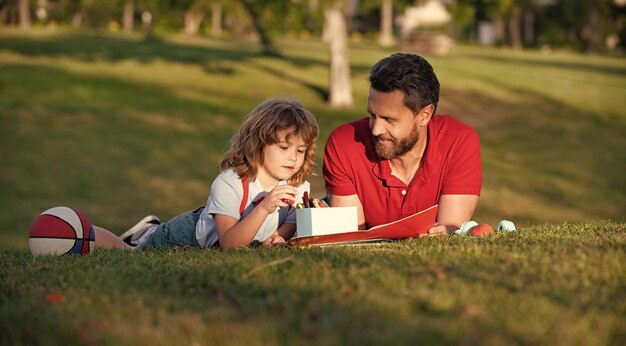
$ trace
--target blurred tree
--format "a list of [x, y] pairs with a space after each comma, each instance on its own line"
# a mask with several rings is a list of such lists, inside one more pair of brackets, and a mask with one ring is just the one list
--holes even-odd
[[0, 0], [0, 25], [6, 24], [13, 25], [18, 23], [18, 13], [16, 0]]
[[265, 11], [275, 9], [280, 7], [282, 1], [262, 0], [240, 0], [249, 15], [253, 25], [260, 39], [263, 53], [269, 55], [277, 55], [278, 51], [274, 44], [273, 40], [270, 35], [263, 19], [262, 12]]
[[184, 18], [184, 33], [192, 35], [199, 34], [201, 25], [208, 11], [211, 11], [211, 35], [214, 37], [219, 37], [222, 33], [222, 11], [225, 6], [228, 10], [234, 6], [230, 0], [178, 0], [178, 3], [183, 5], [185, 9]]
[[197, 35], [199, 31], [200, 26], [205, 16], [208, 9], [209, 4], [210, 0], [193, 0], [191, 1], [186, 1], [187, 3], [185, 7], [184, 18], [184, 24], [183, 33], [190, 35]]
[[473, 33], [476, 22], [476, 6], [462, 1], [456, 1], [451, 4], [450, 9], [452, 20], [452, 28], [454, 32], [454, 36], [465, 40], [469, 40], [473, 38]]
[[586, 0], [587, 8], [587, 15], [580, 31], [580, 37], [585, 51], [589, 53], [594, 53], [606, 51], [607, 48], [606, 41], [610, 34], [615, 32], [617, 28], [615, 24], [611, 19], [611, 12], [615, 12], [615, 0]]
[[222, 34], [222, 4], [218, 1], [211, 1], [211, 13], [212, 17], [211, 22], [211, 35], [215, 38], [219, 38]]
[[[411, 5], [422, 3], [429, 0], [184, 0], [0, 0], [0, 23], [24, 27], [31, 26], [31, 16], [36, 14], [36, 20], [45, 24], [67, 24], [132, 32], [135, 28], [137, 21], [141, 19], [145, 31], [151, 34], [153, 29], [163, 32], [182, 31], [189, 34], [197, 34], [203, 31], [203, 25], [209, 32], [209, 22], [205, 23], [205, 16], [211, 11], [210, 33], [217, 38], [224, 31], [231, 35], [248, 35], [252, 32], [257, 33], [264, 53], [276, 54], [277, 50], [273, 38], [276, 33], [307, 37], [325, 32], [324, 40], [330, 44], [330, 38], [337, 39], [336, 33], [329, 35], [325, 27], [334, 12], [328, 6], [340, 6], [344, 14], [343, 20], [349, 35], [377, 36], [381, 45], [391, 45], [394, 41], [394, 14]], [[566, 46], [589, 52], [616, 51], [624, 47], [626, 39], [626, 0], [442, 0], [452, 14], [456, 37], [473, 38], [479, 23], [485, 21], [494, 24], [497, 44], [507, 44], [516, 49], [521, 48], [523, 44], [532, 45]]]
[[347, 28], [343, 8], [343, 2], [339, 0], [334, 0], [325, 4], [324, 14], [325, 16], [325, 27], [327, 31], [328, 37], [330, 57], [329, 86], [329, 105], [333, 107], [351, 107], [353, 104], [349, 59], [348, 55]]
[[49, 2], [48, 0], [37, 0], [36, 3], [35, 18], [36, 16], [37, 21], [43, 24], [47, 24], [48, 20]]
[[483, 0], [483, 6], [487, 19], [491, 19], [494, 23], [496, 40], [499, 44], [503, 44], [507, 42], [506, 34], [507, 32], [507, 27], [506, 23], [508, 22], [508, 31], [510, 36], [508, 41], [514, 49], [521, 49], [521, 35], [518, 26], [521, 25], [519, 18], [521, 14], [520, 11], [519, 2], [525, 0]]
[[343, 9], [348, 35], [358, 31], [359, 27], [357, 17], [362, 0], [342, 0], [343, 4]]
[[261, 43], [263, 52], [272, 55], [278, 54], [278, 50], [274, 43], [273, 35], [278, 32], [283, 34], [290, 33], [309, 32], [315, 30], [317, 17], [315, 11], [311, 8], [318, 8], [315, 6], [311, 6], [311, 2], [304, 0], [238, 0], [246, 11], [254, 29], [258, 35]]
[[125, 0], [124, 3], [124, 7], [122, 20], [122, 24], [124, 32], [128, 33], [132, 33], [134, 28], [134, 1], [132, 0]]
[[381, 13], [379, 42], [383, 47], [387, 47], [392, 46], [395, 42], [393, 31], [393, 0], [382, 0]]
[[529, 44], [537, 43], [542, 45], [569, 46], [588, 52], [595, 52], [607, 50], [607, 39], [612, 47], [619, 43], [619, 31], [624, 27], [623, 0], [456, 0], [451, 7], [456, 26], [465, 27], [466, 32], [471, 27], [475, 27], [481, 21], [490, 21], [494, 24], [496, 41], [500, 44], [508, 44], [515, 49], [520, 49], [524, 41]]
[[373, 18], [377, 23], [376, 27], [372, 28], [378, 35], [378, 41], [381, 46], [386, 47], [392, 46], [396, 42], [395, 31], [395, 15], [396, 11], [403, 11], [408, 6], [417, 5], [426, 1], [426, 0], [362, 0], [359, 17], [362, 22], [360, 26], [365, 31], [370, 31], [368, 23]]
[[[118, 20], [121, 16], [121, 3], [118, 1], [94, 0], [80, 0], [77, 5], [71, 7], [76, 9], [76, 13], [73, 15], [72, 22], [76, 27], [85, 26], [93, 28], [107, 28], [110, 24], [114, 22], [119, 24]], [[72, 3], [69, 0], [67, 2]]]
[[550, 1], [542, 0], [550, 4], [540, 7], [537, 20], [538, 36], [539, 43], [547, 45], [562, 46], [568, 46], [591, 53], [598, 52], [603, 52], [609, 49], [615, 49], [617, 44], [624, 46], [624, 41], [618, 42], [619, 35], [624, 29], [625, 16], [624, 12], [626, 5], [622, 0], [570, 0]]
[[30, 6], [29, 0], [18, 0], [19, 22], [19, 27], [23, 29], [31, 28], [30, 27], [31, 25], [31, 21]]

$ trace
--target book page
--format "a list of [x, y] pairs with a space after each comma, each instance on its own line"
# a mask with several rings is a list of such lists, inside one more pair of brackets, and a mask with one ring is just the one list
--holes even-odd
[[438, 209], [438, 204], [409, 216], [389, 223], [376, 226], [369, 229], [368, 231], [388, 239], [398, 239], [403, 238], [416, 237], [427, 232], [434, 224]]
[[297, 237], [290, 240], [289, 244], [295, 246], [304, 246], [345, 243], [380, 240], [400, 239], [416, 237], [427, 232], [433, 226], [436, 219], [438, 208], [438, 204], [434, 206], [399, 220], [373, 227], [368, 230], [364, 230], [326, 235]]

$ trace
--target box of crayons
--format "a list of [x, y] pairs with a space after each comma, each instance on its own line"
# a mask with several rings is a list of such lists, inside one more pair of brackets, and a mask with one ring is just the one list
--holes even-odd
[[309, 199], [307, 194], [304, 195], [304, 203], [296, 203], [296, 220], [297, 226], [296, 237], [313, 236], [358, 231], [357, 207], [329, 207], [325, 200]]

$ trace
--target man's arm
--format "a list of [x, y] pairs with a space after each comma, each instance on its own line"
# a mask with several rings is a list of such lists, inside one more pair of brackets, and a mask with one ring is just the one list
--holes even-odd
[[365, 229], [365, 222], [363, 208], [357, 194], [346, 196], [333, 195], [329, 193], [327, 194], [327, 198], [331, 207], [340, 207], [355, 206], [357, 207], [358, 225], [358, 229]]
[[479, 196], [477, 195], [440, 195], [439, 206], [437, 218], [437, 224], [429, 230], [428, 235], [433, 236], [448, 234], [452, 233], [460, 227], [465, 221], [471, 220], [473, 214], [478, 204]]

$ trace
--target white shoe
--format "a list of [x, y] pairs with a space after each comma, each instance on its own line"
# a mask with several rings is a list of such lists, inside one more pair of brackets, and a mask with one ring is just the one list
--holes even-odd
[[147, 231], [152, 227], [160, 225], [161, 223], [158, 217], [153, 215], [148, 215], [141, 220], [135, 225], [118, 237], [129, 245], [136, 245], [136, 241]]

